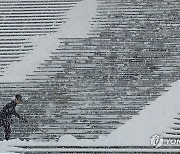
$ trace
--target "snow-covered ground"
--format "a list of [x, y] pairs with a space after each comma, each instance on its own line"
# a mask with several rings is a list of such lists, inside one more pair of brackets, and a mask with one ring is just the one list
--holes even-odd
[[85, 0], [78, 3], [69, 11], [68, 11], [66, 15], [67, 21], [60, 27], [58, 32], [50, 34], [48, 34], [45, 36], [35, 36], [31, 38], [29, 38], [31, 43], [32, 42], [34, 46], [34, 50], [30, 53], [23, 57], [20, 62], [15, 62], [10, 65], [5, 71], [0, 78], [0, 82], [21, 82], [25, 81], [26, 77], [26, 75], [31, 75], [37, 68], [40, 64], [44, 62], [44, 60], [48, 60], [51, 55], [51, 52], [56, 51], [56, 48], [57, 50], [59, 43], [60, 45], [58, 38], [84, 38], [88, 37], [89, 31], [91, 30], [92, 18], [94, 18], [96, 14], [97, 4], [96, 0]]
[[176, 81], [178, 82], [173, 83], [171, 88], [169, 88], [169, 91], [165, 93], [154, 101], [148, 106], [143, 110], [141, 111], [139, 115], [133, 117], [132, 119], [122, 126], [120, 126], [117, 130], [113, 131], [110, 135], [106, 136], [99, 136], [99, 139], [95, 140], [79, 140], [74, 137], [70, 135], [65, 135], [61, 137], [58, 142], [54, 141], [41, 142], [29, 141], [30, 142], [25, 141], [21, 141], [17, 139], [9, 141], [1, 141], [0, 143], [1, 147], [0, 152], [15, 151], [28, 151], [28, 150], [18, 148], [15, 146], [45, 146], [43, 147], [50, 146], [150, 146], [150, 139], [153, 135], [158, 134], [162, 134], [168, 131], [173, 124], [173, 119], [179, 111], [180, 105], [179, 101], [180, 87], [180, 81]]

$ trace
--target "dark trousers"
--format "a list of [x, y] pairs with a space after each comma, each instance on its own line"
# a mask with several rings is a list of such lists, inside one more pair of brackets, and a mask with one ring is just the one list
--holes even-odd
[[3, 127], [4, 129], [5, 135], [5, 139], [8, 140], [10, 139], [11, 129], [10, 125], [10, 121], [6, 119], [0, 119], [0, 127]]

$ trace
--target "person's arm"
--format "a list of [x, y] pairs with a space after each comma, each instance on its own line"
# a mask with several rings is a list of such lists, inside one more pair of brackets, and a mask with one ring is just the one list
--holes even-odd
[[14, 110], [13, 115], [15, 115], [17, 118], [22, 119], [20, 115], [15, 111], [17, 110]]
[[13, 104], [15, 103], [9, 103], [7, 106], [8, 109], [10, 113], [18, 118], [18, 119], [24, 121], [22, 122], [26, 122], [28, 121], [17, 113], [15, 107], [17, 106]]
[[15, 109], [14, 115], [20, 119], [18, 120], [21, 120], [23, 122], [28, 122], [27, 119], [19, 115], [16, 111]]

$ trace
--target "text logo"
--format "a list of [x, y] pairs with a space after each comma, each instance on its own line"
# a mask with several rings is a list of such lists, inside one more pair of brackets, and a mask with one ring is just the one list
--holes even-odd
[[162, 136], [163, 135], [159, 135], [155, 134], [157, 135], [153, 135], [150, 140], [151, 145], [152, 145], [156, 148], [161, 147], [163, 145], [164, 141], [164, 140]]

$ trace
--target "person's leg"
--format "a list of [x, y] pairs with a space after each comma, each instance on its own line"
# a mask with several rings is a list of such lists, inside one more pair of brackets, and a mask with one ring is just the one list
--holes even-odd
[[10, 138], [11, 130], [10, 123], [7, 121], [5, 121], [3, 127], [4, 125], [5, 138], [7, 140], [11, 139]]
[[4, 126], [3, 125], [3, 122], [1, 118], [0, 120], [0, 127]]

